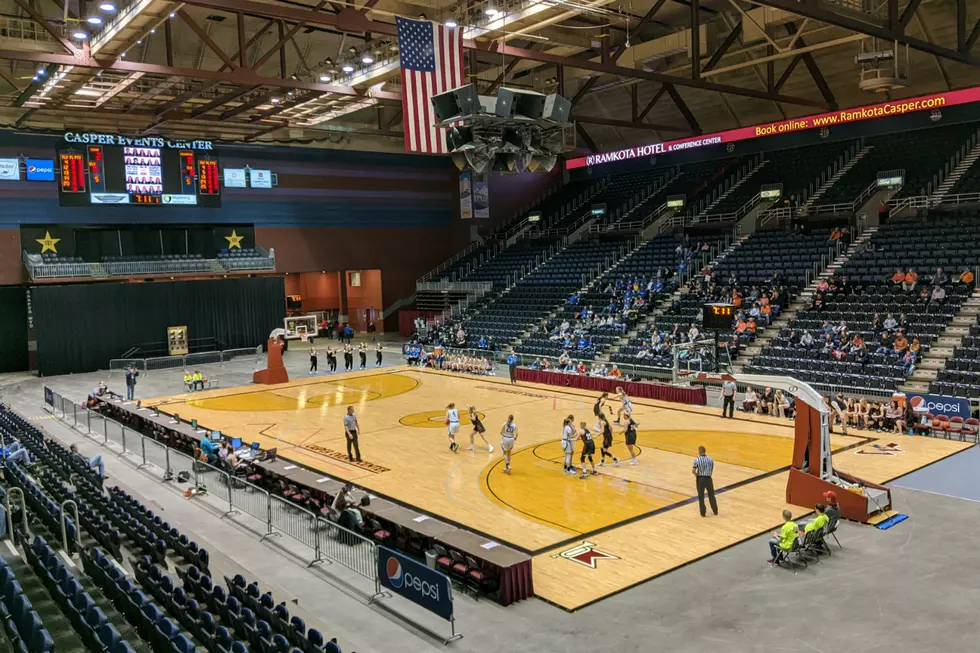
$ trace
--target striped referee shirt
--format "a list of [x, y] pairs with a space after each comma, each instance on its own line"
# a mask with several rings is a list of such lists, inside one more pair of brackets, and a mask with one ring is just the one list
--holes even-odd
[[713, 472], [714, 461], [709, 457], [705, 455], [696, 457], [693, 462], [693, 468], [697, 470], [697, 476], [704, 477], [710, 477]]

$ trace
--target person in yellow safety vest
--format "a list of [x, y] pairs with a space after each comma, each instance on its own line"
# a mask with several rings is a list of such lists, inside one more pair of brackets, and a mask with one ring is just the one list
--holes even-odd
[[193, 381], [191, 373], [185, 369], [183, 380], [185, 387], [189, 390], [193, 390], [192, 380]]
[[194, 387], [196, 389], [203, 390], [204, 384], [203, 375], [199, 371], [195, 371], [192, 378]]

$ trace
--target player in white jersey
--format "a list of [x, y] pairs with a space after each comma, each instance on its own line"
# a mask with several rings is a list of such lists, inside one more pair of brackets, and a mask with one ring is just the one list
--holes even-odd
[[616, 417], [615, 423], [620, 424], [621, 417], [625, 414], [628, 419], [633, 411], [631, 400], [622, 387], [617, 387], [616, 391], [621, 404]]
[[577, 471], [572, 463], [572, 459], [574, 451], [574, 439], [575, 435], [574, 418], [572, 414], [565, 418], [563, 423], [562, 440], [561, 444], [564, 455], [564, 470], [565, 474], [574, 475]]
[[500, 433], [501, 437], [501, 447], [505, 460], [505, 465], [504, 472], [509, 474], [511, 470], [511, 459], [512, 451], [516, 443], [518, 436], [518, 428], [514, 422], [514, 415], [509, 415], [506, 423], [503, 425]]
[[591, 475], [598, 475], [593, 457], [595, 452], [595, 443], [591, 433], [588, 429], [585, 421], [581, 421], [580, 426], [579, 437], [583, 444], [580, 460], [582, 469], [580, 478], [584, 479], [588, 477], [589, 473], [586, 468], [586, 459], [592, 467]]
[[450, 443], [449, 448], [454, 453], [458, 450], [459, 446], [456, 442], [456, 434], [458, 433], [460, 425], [460, 421], [458, 409], [456, 409], [455, 404], [451, 402], [447, 407], [446, 422], [445, 422], [448, 427], [448, 435]]

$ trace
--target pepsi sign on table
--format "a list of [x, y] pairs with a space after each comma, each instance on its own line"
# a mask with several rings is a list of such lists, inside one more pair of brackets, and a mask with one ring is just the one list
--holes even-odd
[[450, 581], [447, 576], [393, 550], [379, 545], [377, 575], [382, 586], [436, 614], [447, 620], [453, 620], [453, 606]]

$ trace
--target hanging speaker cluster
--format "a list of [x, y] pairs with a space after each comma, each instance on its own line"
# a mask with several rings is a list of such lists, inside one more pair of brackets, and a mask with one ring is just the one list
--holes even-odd
[[569, 121], [570, 101], [557, 94], [546, 95], [524, 90], [500, 88], [496, 96], [480, 96], [474, 84], [469, 84], [432, 97], [432, 105], [438, 126], [446, 128], [448, 145], [454, 162], [460, 170], [470, 169], [478, 173], [490, 171], [505, 173], [542, 172], [552, 171], [562, 153], [574, 148], [574, 135]]

